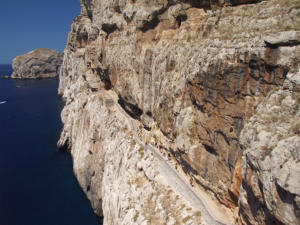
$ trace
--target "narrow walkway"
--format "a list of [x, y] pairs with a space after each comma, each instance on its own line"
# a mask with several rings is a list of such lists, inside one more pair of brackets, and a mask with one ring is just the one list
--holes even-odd
[[194, 189], [178, 171], [174, 168], [172, 164], [163, 157], [158, 150], [152, 146], [148, 144], [143, 143], [140, 138], [137, 134], [138, 129], [136, 127], [133, 120], [124, 110], [117, 102], [117, 97], [115, 93], [105, 92], [114, 100], [115, 104], [118, 108], [120, 113], [122, 113], [128, 120], [132, 129], [134, 138], [135, 138], [136, 142], [143, 146], [147, 150], [153, 153], [158, 160], [161, 173], [167, 178], [169, 185], [173, 187], [177, 191], [184, 196], [187, 201], [196, 209], [200, 210], [203, 218], [206, 223], [210, 225], [232, 225], [232, 218], [228, 218], [227, 222], [217, 217], [213, 211], [212, 206], [208, 204], [202, 196], [194, 190]]

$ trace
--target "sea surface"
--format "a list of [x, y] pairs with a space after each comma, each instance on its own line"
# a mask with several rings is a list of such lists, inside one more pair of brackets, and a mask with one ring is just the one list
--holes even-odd
[[[94, 214], [89, 202], [80, 188], [73, 173], [72, 166], [72, 160], [70, 154], [58, 151], [56, 146], [62, 126], [60, 118], [60, 113], [63, 107], [63, 103], [57, 96], [58, 79], [24, 80], [0, 79], [0, 225], [97, 225], [102, 224], [102, 219], [98, 217]], [[0, 75], [6, 75], [11, 74], [11, 65], [0, 65]]]

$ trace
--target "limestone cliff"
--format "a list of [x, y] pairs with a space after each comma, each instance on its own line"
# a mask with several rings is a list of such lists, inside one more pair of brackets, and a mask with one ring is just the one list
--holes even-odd
[[[70, 151], [73, 157], [75, 174], [97, 213], [103, 216], [106, 224], [299, 224], [300, 215], [300, 166], [299, 107], [300, 75], [300, 4], [298, 0], [270, 0], [266, 1], [246, 0], [207, 1], [185, 0], [168, 1], [164, 0], [135, 1], [123, 0], [81, 0], [82, 13], [73, 21], [66, 48], [60, 78], [59, 94], [67, 101], [62, 116], [64, 126], [59, 143], [61, 147]], [[193, 202], [189, 190], [195, 193], [204, 204]]]
[[49, 49], [45, 48], [41, 48], [34, 50], [23, 55], [17, 56], [13, 61], [13, 72], [10, 78], [29, 79], [44, 78], [57, 77], [59, 74], [60, 67], [62, 63], [63, 54], [60, 53], [54, 50]]

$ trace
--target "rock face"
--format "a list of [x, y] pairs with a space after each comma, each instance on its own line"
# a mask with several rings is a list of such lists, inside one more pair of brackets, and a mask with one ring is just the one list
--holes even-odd
[[242, 159], [242, 170], [243, 182], [241, 186], [240, 197], [240, 207], [244, 215], [251, 224], [264, 224], [263, 217], [259, 217], [258, 222], [255, 216], [263, 212], [266, 218], [273, 218], [266, 221], [272, 224], [299, 224], [300, 188], [300, 140], [299, 136], [300, 130], [300, 113], [299, 109], [300, 103], [300, 97], [299, 92], [292, 92], [289, 89], [279, 90], [269, 94], [256, 108], [256, 114], [252, 116], [244, 127], [241, 136], [241, 142], [245, 149], [244, 155]]
[[136, 121], [142, 141], [152, 143], [164, 151], [196, 188], [203, 189], [219, 204], [231, 210], [236, 219], [236, 223], [251, 224], [299, 224], [300, 212], [299, 134], [300, 48], [299, 36], [300, 26], [300, 5], [298, 0], [240, 1], [171, 1], [81, 0], [82, 12], [73, 22], [65, 52], [60, 78], [59, 94], [66, 99], [66, 105], [62, 115], [64, 127], [59, 144], [62, 148], [69, 150], [73, 156], [75, 174], [97, 213], [104, 215], [105, 224], [165, 224], [208, 224], [195, 209], [187, 210], [192, 205], [180, 195], [176, 197], [176, 191], [165, 180], [154, 157], [135, 141], [131, 126], [126, 125], [125, 120], [108, 93], [113, 93], [124, 110]]
[[63, 54], [60, 53], [54, 50], [44, 48], [40, 48], [32, 51], [24, 55], [18, 56], [13, 60], [13, 72], [11, 78], [27, 79], [28, 78], [34, 79], [39, 78], [47, 78], [54, 77], [58, 76], [61, 64], [62, 64]]

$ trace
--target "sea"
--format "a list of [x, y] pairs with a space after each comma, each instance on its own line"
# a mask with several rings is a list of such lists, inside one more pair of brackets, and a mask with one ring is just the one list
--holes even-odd
[[[79, 185], [73, 173], [72, 157], [69, 153], [58, 151], [56, 145], [62, 128], [62, 124], [60, 118], [60, 114], [64, 104], [57, 96], [58, 79], [24, 80], [0, 79], [0, 225], [98, 225], [103, 223], [101, 218], [95, 215], [88, 200]], [[0, 76], [11, 74], [12, 69], [11, 65], [0, 65]]]

